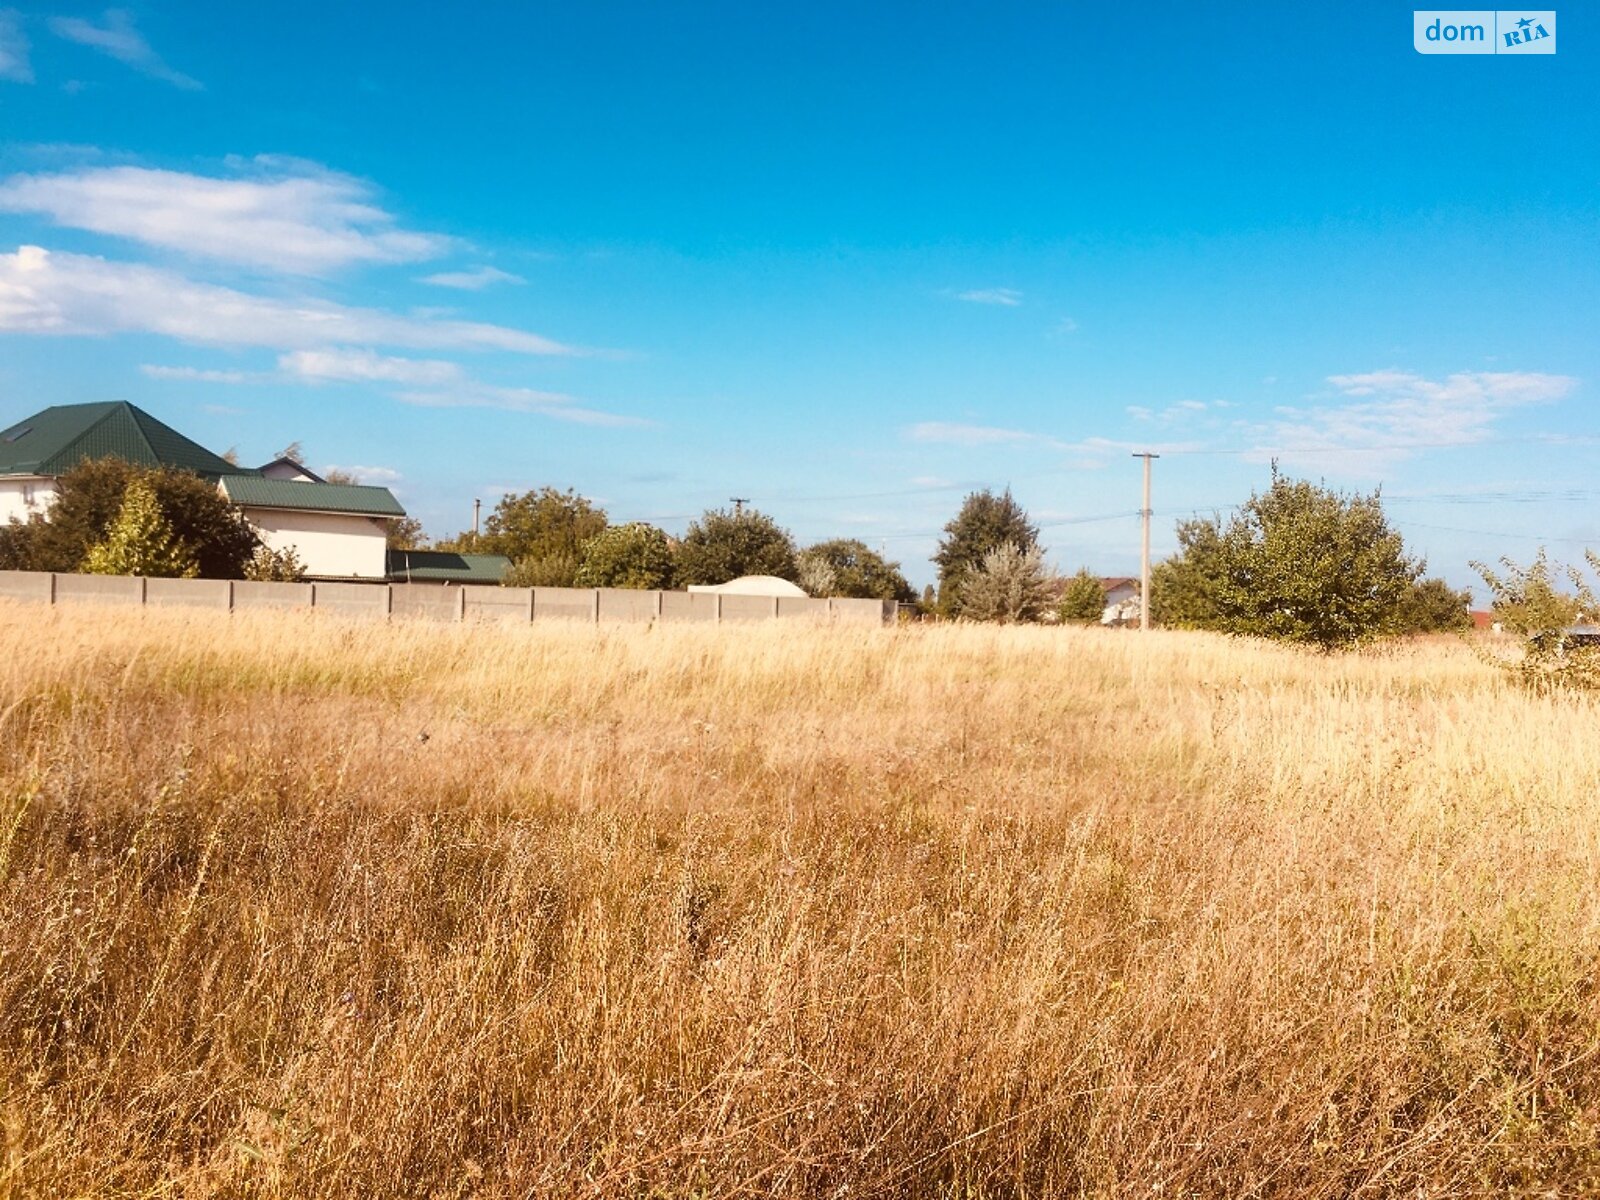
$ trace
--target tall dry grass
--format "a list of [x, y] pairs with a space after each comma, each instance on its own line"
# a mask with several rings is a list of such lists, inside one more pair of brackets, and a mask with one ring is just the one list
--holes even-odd
[[310, 617], [220, 616], [0, 607], [0, 1193], [66, 1196], [1175, 1196], [1572, 1195], [1599, 1190], [1600, 710], [1588, 696], [1525, 694], [1450, 642], [1334, 659], [1206, 637], [1076, 630], [363, 626]]

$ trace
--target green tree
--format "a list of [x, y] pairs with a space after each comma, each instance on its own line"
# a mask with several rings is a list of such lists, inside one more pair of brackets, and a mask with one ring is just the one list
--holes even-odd
[[1008, 489], [999, 495], [986, 489], [967, 495], [956, 517], [945, 526], [945, 535], [932, 559], [939, 567], [939, 599], [941, 608], [951, 615], [960, 615], [963, 602], [962, 582], [967, 574], [977, 568], [991, 551], [1008, 544], [1023, 552], [1035, 549], [1038, 541], [1038, 531]]
[[132, 465], [114, 457], [80, 462], [57, 480], [57, 495], [44, 518], [28, 536], [34, 569], [62, 572], [78, 571], [90, 548], [103, 540], [121, 512], [125, 491], [136, 478], [148, 483], [174, 536], [194, 554], [202, 578], [242, 578], [259, 542], [254, 533], [212, 482], [191, 473], [170, 468], [153, 469]]
[[1058, 611], [1062, 622], [1097, 623], [1102, 619], [1106, 605], [1106, 593], [1098, 577], [1083, 568], [1068, 580], [1061, 596]]
[[428, 539], [420, 521], [412, 517], [389, 518], [383, 522], [386, 533], [386, 547], [392, 550], [419, 550], [427, 548]]
[[304, 566], [292, 546], [275, 550], [263, 544], [258, 547], [245, 573], [245, 578], [252, 581], [275, 582], [302, 582], [305, 577]]
[[1006, 543], [988, 552], [976, 567], [966, 572], [961, 583], [960, 611], [962, 618], [1011, 624], [1037, 621], [1049, 607], [1051, 576], [1043, 561], [1042, 551], [1036, 546], [1024, 548], [1011, 543]]
[[1398, 631], [1402, 633], [1426, 633], [1463, 631], [1473, 628], [1470, 610], [1471, 592], [1454, 590], [1442, 579], [1430, 578], [1416, 581], [1401, 602], [1397, 620]]
[[[1551, 564], [1543, 547], [1526, 569], [1509, 559], [1501, 559], [1502, 570], [1497, 571], [1478, 561], [1471, 564], [1483, 579], [1490, 590], [1494, 615], [1506, 631], [1527, 636], [1557, 640], [1561, 632], [1578, 621], [1582, 610], [1594, 613], [1597, 607], [1591, 592], [1581, 575], [1573, 568], [1562, 569]], [[1564, 574], [1572, 591], [1563, 593], [1558, 582], [1558, 574]]]
[[563, 491], [548, 486], [502, 497], [486, 520], [483, 534], [462, 533], [455, 539], [438, 543], [437, 549], [466, 553], [500, 554], [512, 560], [515, 569], [505, 580], [508, 586], [574, 586], [584, 544], [607, 528], [607, 513], [571, 489]]
[[[901, 572], [899, 563], [889, 561], [859, 540], [839, 538], [818, 543], [804, 550], [799, 557], [800, 582], [810, 594], [849, 598], [894, 600], [909, 603], [916, 599], [916, 594]], [[806, 586], [808, 571], [819, 587]]]
[[176, 536], [149, 481], [142, 477], [129, 481], [117, 519], [112, 522], [105, 539], [89, 548], [82, 568], [90, 574], [180, 578], [192, 578], [199, 574], [199, 565], [192, 551]]
[[585, 542], [576, 576], [578, 586], [653, 590], [671, 588], [674, 567], [671, 543], [662, 530], [643, 522], [633, 522], [610, 527]]
[[1349, 645], [1398, 630], [1402, 606], [1422, 565], [1405, 555], [1401, 537], [1387, 525], [1378, 493], [1347, 495], [1281, 475], [1274, 464], [1270, 489], [1252, 497], [1225, 525], [1220, 518], [1183, 523], [1179, 528], [1180, 553], [1157, 574], [1153, 611], [1172, 623], [1332, 648]]
[[770, 517], [753, 509], [731, 512], [725, 509], [711, 509], [690, 525], [675, 554], [677, 582], [681, 585], [714, 585], [747, 575], [770, 575], [792, 581], [797, 577], [796, 549], [791, 535]]

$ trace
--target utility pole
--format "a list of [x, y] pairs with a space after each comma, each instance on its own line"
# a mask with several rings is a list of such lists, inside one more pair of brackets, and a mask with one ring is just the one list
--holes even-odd
[[475, 538], [479, 533], [481, 506], [481, 498], [474, 498], [473, 505], [474, 512], [472, 529]]
[[734, 514], [736, 518], [742, 516], [743, 505], [750, 502], [750, 498], [746, 497], [731, 497], [730, 499], [736, 509]]
[[1141, 511], [1142, 523], [1141, 578], [1140, 603], [1140, 632], [1147, 632], [1150, 628], [1150, 532], [1152, 515], [1151, 500], [1151, 462], [1160, 455], [1149, 452], [1136, 452], [1131, 456], [1143, 459], [1143, 503]]

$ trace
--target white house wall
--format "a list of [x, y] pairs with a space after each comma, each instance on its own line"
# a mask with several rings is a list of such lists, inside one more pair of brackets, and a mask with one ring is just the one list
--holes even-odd
[[56, 496], [55, 481], [46, 478], [32, 477], [13, 477], [0, 480], [0, 524], [8, 523], [13, 519], [23, 523], [34, 515], [43, 516]]
[[382, 579], [386, 577], [386, 531], [378, 520], [364, 516], [244, 507], [243, 511], [266, 545], [274, 550], [293, 549], [308, 576], [318, 577]]

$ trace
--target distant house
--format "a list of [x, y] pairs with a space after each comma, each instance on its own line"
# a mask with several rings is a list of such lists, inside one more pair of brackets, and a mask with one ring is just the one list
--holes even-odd
[[183, 468], [214, 482], [271, 549], [293, 549], [311, 579], [386, 579], [387, 522], [406, 514], [387, 488], [330, 484], [293, 460], [279, 459], [260, 468], [243, 468], [220, 457], [130, 403], [109, 402], [50, 407], [0, 432], [0, 521], [44, 516], [56, 494], [58, 477], [82, 461], [113, 456], [138, 466]]
[[1106, 598], [1101, 620], [1102, 625], [1123, 625], [1138, 622], [1140, 617], [1140, 580], [1136, 577], [1101, 577], [1100, 582]]
[[423, 550], [392, 550], [387, 551], [387, 573], [391, 582], [490, 585], [500, 585], [511, 566], [511, 560], [505, 556], [489, 554], [462, 554], [451, 552]]

